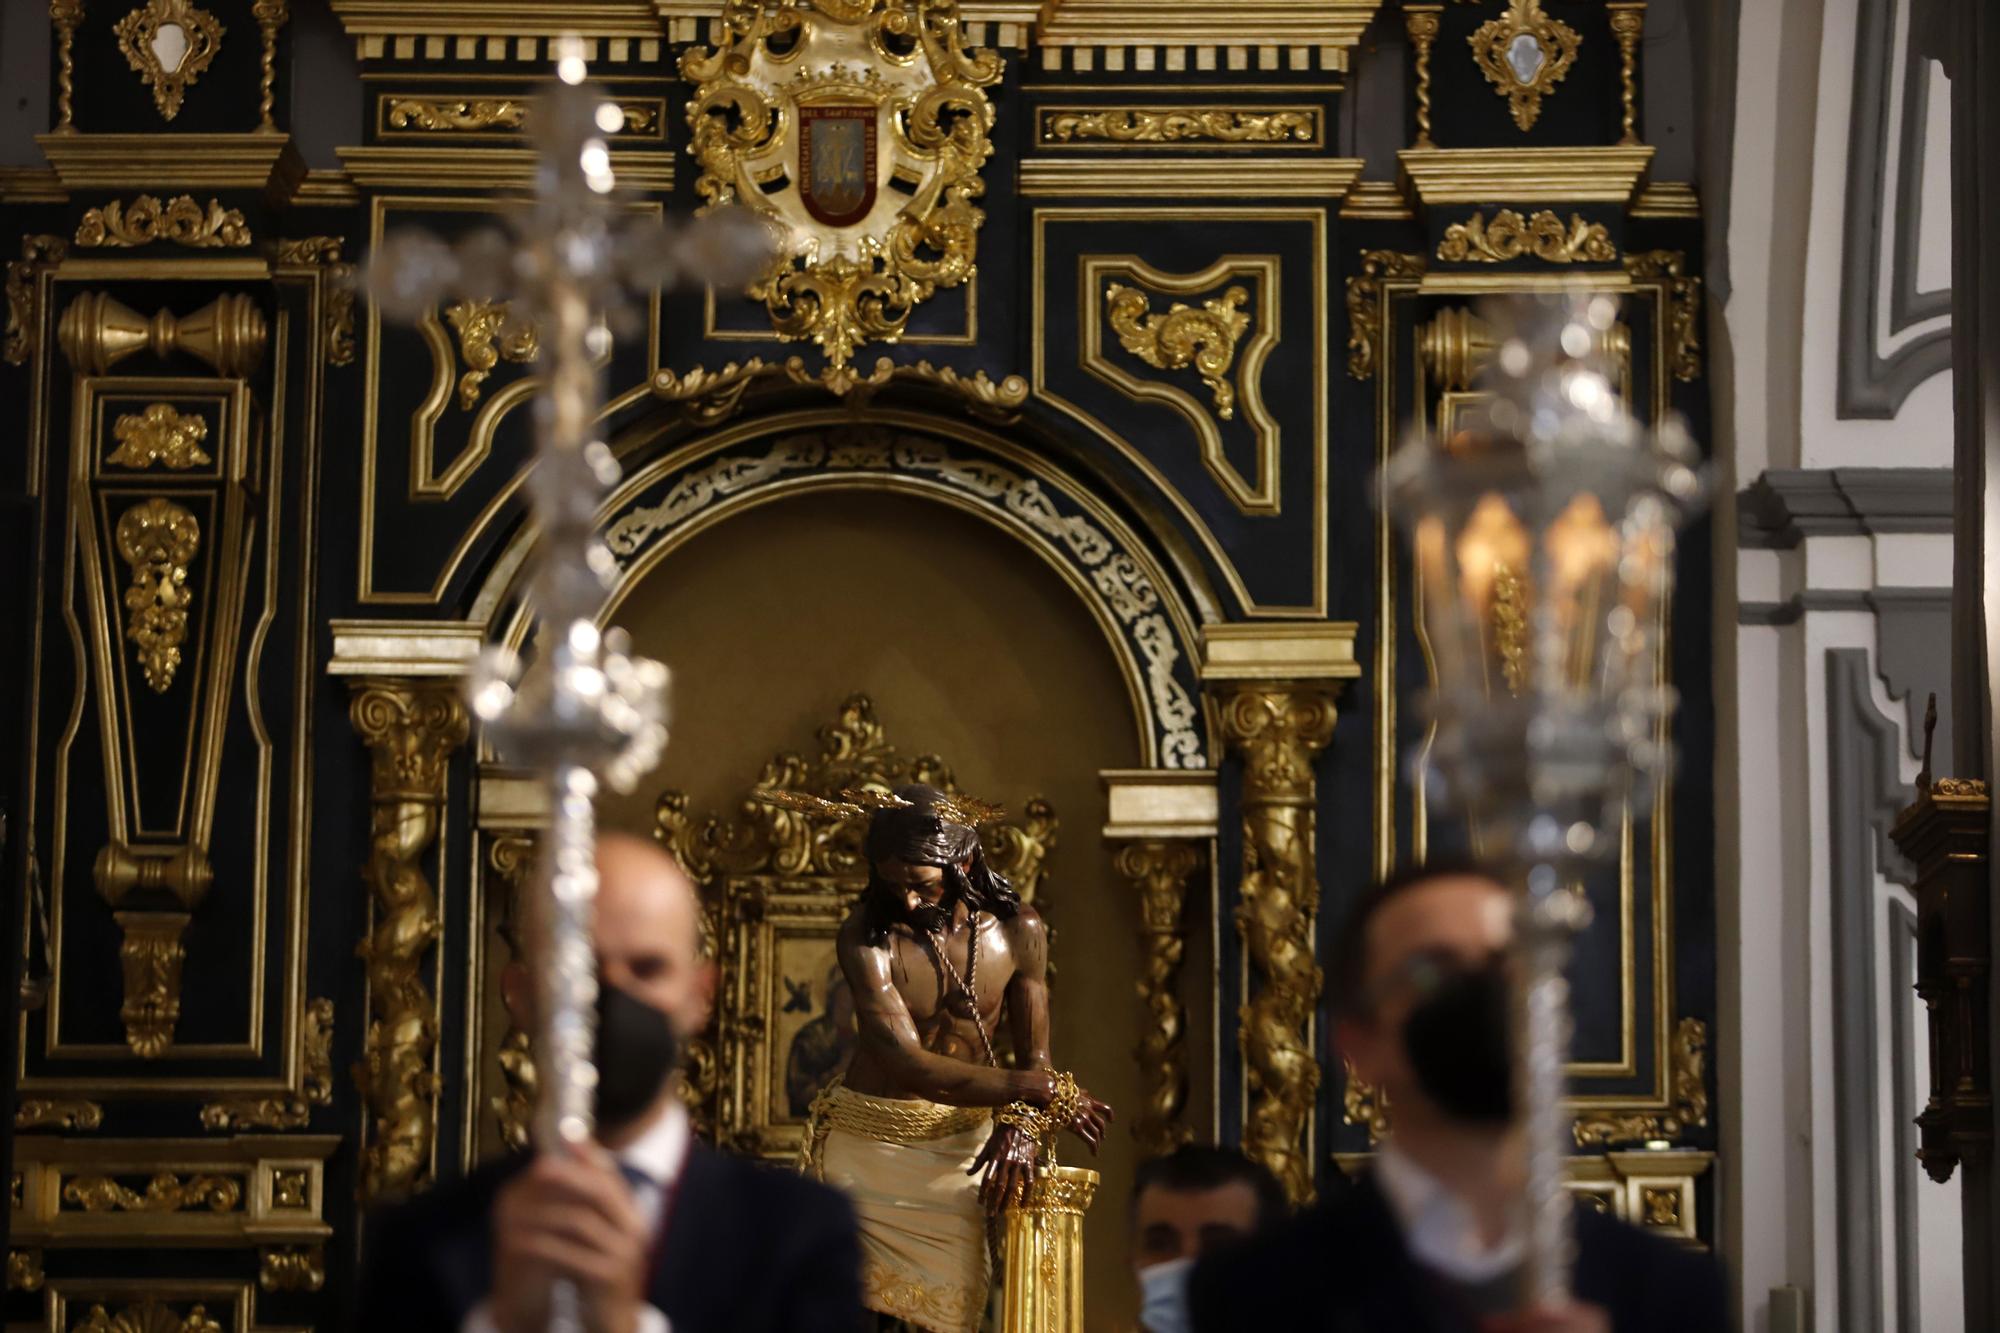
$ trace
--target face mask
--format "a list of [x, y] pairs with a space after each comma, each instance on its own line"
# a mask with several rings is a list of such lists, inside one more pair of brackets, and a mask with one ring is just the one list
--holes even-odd
[[1188, 1308], [1188, 1287], [1194, 1259], [1184, 1258], [1158, 1264], [1139, 1270], [1138, 1277], [1142, 1294], [1142, 1305], [1139, 1318], [1140, 1327], [1148, 1333], [1188, 1333], [1192, 1326]]
[[612, 984], [599, 983], [595, 1058], [599, 1075], [595, 1098], [595, 1114], [600, 1126], [614, 1130], [635, 1120], [653, 1105], [681, 1056], [680, 1038], [667, 1014]]
[[1444, 1113], [1461, 1121], [1500, 1125], [1513, 1118], [1513, 1076], [1510, 993], [1502, 966], [1497, 963], [1448, 977], [1412, 1010], [1404, 1025], [1403, 1042], [1415, 1076], [1424, 1094]]

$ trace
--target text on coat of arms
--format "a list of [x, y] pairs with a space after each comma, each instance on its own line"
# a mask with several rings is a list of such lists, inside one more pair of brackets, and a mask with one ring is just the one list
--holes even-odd
[[764, 214], [779, 232], [777, 257], [749, 291], [769, 309], [775, 331], [785, 340], [809, 338], [821, 347], [831, 367], [842, 367], [866, 341], [897, 342], [914, 307], [940, 288], [956, 287], [973, 278], [984, 185], [978, 173], [991, 153], [992, 107], [983, 90], [1000, 79], [1003, 64], [995, 52], [966, 50], [955, 0], [728, 0], [718, 46], [690, 48], [680, 70], [698, 89], [687, 107], [704, 206], [735, 203]]

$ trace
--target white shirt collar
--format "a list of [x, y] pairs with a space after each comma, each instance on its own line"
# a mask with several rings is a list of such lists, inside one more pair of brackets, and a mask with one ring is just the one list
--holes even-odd
[[1485, 1247], [1471, 1210], [1430, 1173], [1397, 1148], [1393, 1141], [1385, 1143], [1375, 1159], [1374, 1177], [1397, 1220], [1413, 1258], [1454, 1281], [1484, 1284], [1516, 1268], [1523, 1261], [1524, 1241], [1518, 1220], [1512, 1222], [1497, 1244]]
[[683, 1167], [690, 1147], [691, 1133], [688, 1111], [678, 1098], [672, 1098], [641, 1135], [615, 1153], [620, 1163], [640, 1171], [662, 1189], [672, 1186]]

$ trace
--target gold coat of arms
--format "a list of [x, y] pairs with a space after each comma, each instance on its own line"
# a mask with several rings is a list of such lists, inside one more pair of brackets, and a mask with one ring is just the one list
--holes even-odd
[[779, 254], [750, 293], [765, 302], [779, 337], [815, 341], [833, 368], [844, 367], [863, 342], [899, 340], [913, 308], [940, 288], [958, 287], [974, 275], [983, 165], [989, 156], [993, 109], [983, 90], [1000, 79], [1003, 64], [995, 52], [966, 50], [955, 0], [729, 0], [718, 47], [693, 47], [682, 58], [682, 76], [699, 86], [688, 111], [704, 206], [736, 203], [765, 215], [779, 233]]

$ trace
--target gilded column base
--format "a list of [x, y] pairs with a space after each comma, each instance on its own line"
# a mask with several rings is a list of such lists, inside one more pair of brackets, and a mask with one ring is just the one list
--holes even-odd
[[1084, 1333], [1083, 1219], [1100, 1181], [1098, 1172], [1082, 1168], [1055, 1166], [1040, 1175], [1025, 1204], [1007, 1211], [1003, 1301], [998, 1333]]

